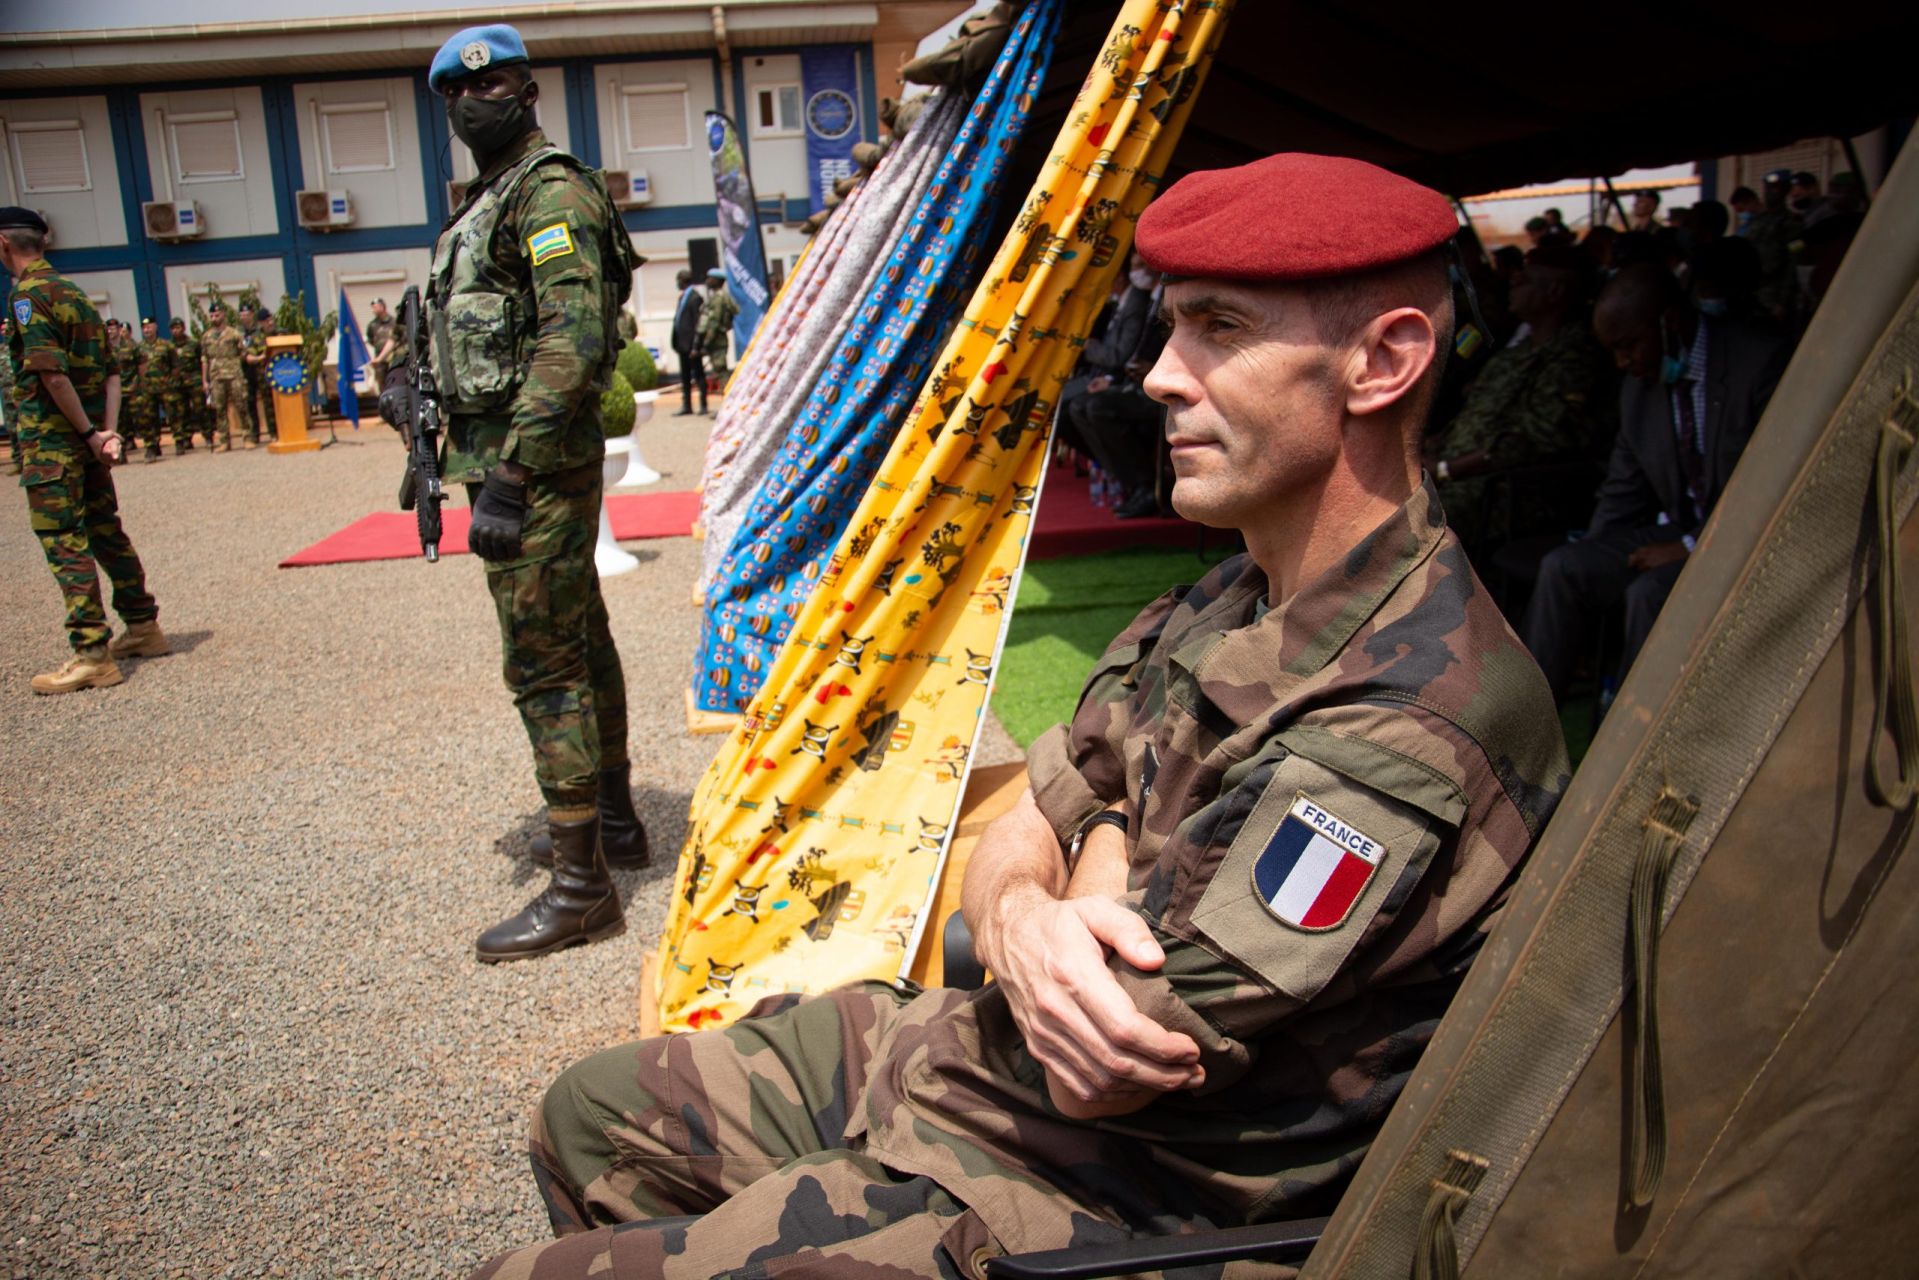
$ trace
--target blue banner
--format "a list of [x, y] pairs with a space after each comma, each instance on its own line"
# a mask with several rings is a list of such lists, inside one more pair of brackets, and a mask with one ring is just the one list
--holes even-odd
[[856, 56], [852, 46], [803, 47], [800, 56], [810, 209], [818, 213], [837, 182], [853, 174], [852, 148], [860, 141], [859, 128], [860, 112]]
[[755, 198], [737, 128], [727, 115], [709, 111], [704, 115], [714, 178], [721, 259], [728, 291], [739, 310], [733, 326], [735, 350], [743, 356], [770, 303], [767, 263]]
[[[889, 450], [921, 387], [948, 411], [960, 400], [945, 401], [951, 367], [929, 374], [992, 253], [984, 229], [992, 227], [1001, 178], [1046, 74], [1063, 6], [1062, 0], [1032, 0], [1021, 9], [1014, 28], [941, 162], [932, 185], [889, 251], [887, 264], [836, 339], [829, 361], [763, 479], [708, 584], [693, 683], [697, 709], [723, 714], [745, 712], [814, 588], [840, 571], [829, 559]], [[903, 590], [919, 580], [923, 567], [904, 569]], [[1016, 438], [1026, 417], [1023, 410], [1007, 415]], [[1037, 402], [1037, 388], [1023, 393]]]
[[[341, 290], [337, 318], [339, 340], [337, 367], [338, 395], [341, 415], [359, 426], [360, 412], [356, 384], [369, 358], [362, 333], [354, 316], [344, 288]], [[375, 387], [376, 398], [380, 389]]]

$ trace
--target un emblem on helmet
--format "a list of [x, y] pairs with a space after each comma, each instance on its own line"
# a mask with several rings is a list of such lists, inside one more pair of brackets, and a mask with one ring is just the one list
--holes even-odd
[[470, 70], [477, 70], [488, 64], [491, 59], [490, 52], [485, 43], [477, 40], [468, 43], [461, 50], [460, 57], [462, 64]]

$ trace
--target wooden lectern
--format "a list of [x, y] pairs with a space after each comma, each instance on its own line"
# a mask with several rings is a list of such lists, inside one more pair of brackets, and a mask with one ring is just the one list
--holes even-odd
[[266, 381], [273, 400], [279, 439], [268, 445], [268, 451], [275, 454], [316, 451], [322, 448], [321, 442], [308, 436], [309, 419], [308, 377], [303, 349], [304, 339], [298, 334], [275, 335], [266, 338], [267, 358], [265, 364]]

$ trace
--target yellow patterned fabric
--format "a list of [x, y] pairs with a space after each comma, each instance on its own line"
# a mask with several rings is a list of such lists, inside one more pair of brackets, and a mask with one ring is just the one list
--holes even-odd
[[1129, 250], [1137, 217], [1155, 192], [1224, 28], [1229, 4], [1208, 0], [1126, 0], [1009, 235], [975, 294], [764, 683], [697, 788], [660, 952], [657, 995], [662, 1028], [677, 1032], [730, 1022], [768, 994], [822, 992], [858, 979], [895, 977], [909, 965], [963, 791], [1035, 505], [1057, 396]]

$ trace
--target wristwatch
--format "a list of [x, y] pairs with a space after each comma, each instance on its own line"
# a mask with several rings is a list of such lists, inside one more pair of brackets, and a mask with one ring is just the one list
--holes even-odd
[[1069, 874], [1076, 869], [1085, 839], [1093, 828], [1100, 825], [1112, 825], [1124, 833], [1131, 823], [1126, 814], [1117, 810], [1107, 809], [1093, 814], [1081, 824], [1074, 836], [1067, 852], [1067, 862]]

